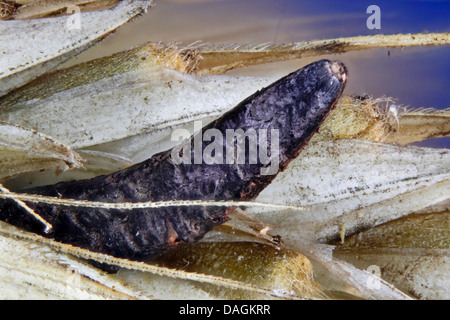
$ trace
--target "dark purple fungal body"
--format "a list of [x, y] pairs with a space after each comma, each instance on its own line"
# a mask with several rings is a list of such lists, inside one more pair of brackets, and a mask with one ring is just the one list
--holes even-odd
[[[114, 210], [60, 206], [41, 203], [26, 203], [37, 213], [53, 226], [52, 231], [45, 235], [43, 225], [17, 205], [14, 201], [0, 199], [0, 219], [25, 229], [62, 242], [123, 258], [142, 260], [154, 257], [180, 242], [192, 242], [200, 240], [213, 226], [227, 221], [227, 209], [222, 207], [192, 206], [166, 207], [154, 209]], [[62, 183], [30, 189], [25, 192], [64, 198], [106, 202], [134, 202], [176, 200], [252, 200], [274, 179], [276, 175], [261, 175], [260, 170], [264, 165], [260, 163], [254, 164], [176, 164], [171, 157], [171, 150], [157, 154], [147, 160], [120, 171], [91, 179]], [[233, 109], [203, 129], [215, 128], [225, 133], [226, 129], [272, 129], [279, 129], [279, 162], [281, 171], [300, 153], [335, 104], [344, 89], [347, 77], [346, 69], [341, 63], [321, 60], [288, 75], [246, 99]], [[203, 149], [208, 144], [203, 141]]]

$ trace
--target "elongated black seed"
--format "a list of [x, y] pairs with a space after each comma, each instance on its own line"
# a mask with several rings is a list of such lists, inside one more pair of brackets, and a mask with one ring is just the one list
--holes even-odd
[[[172, 150], [157, 154], [147, 160], [115, 173], [86, 180], [67, 182], [26, 190], [30, 193], [73, 199], [107, 202], [133, 202], [177, 200], [253, 200], [292, 159], [298, 155], [333, 107], [343, 91], [347, 78], [346, 69], [341, 63], [321, 60], [290, 74], [246, 99], [233, 109], [204, 128], [202, 133], [214, 128], [225, 135], [228, 129], [241, 129], [245, 131], [252, 129], [256, 131], [276, 129], [279, 135], [279, 166], [274, 174], [264, 175], [261, 170], [268, 167], [268, 163], [250, 163], [250, 150], [245, 151], [246, 162], [241, 164], [219, 164], [195, 164], [195, 138], [191, 137], [190, 164], [174, 161]], [[227, 220], [227, 209], [222, 207], [186, 206], [153, 209], [115, 210], [84, 208], [28, 203], [31, 208], [53, 226], [50, 234], [45, 234], [42, 225], [11, 200], [0, 200], [0, 219], [23, 228], [66, 243], [128, 259], [142, 260], [154, 257], [180, 242], [193, 242], [199, 240], [214, 226]], [[203, 151], [209, 145], [204, 140], [201, 144]], [[225, 147], [225, 138], [221, 143]]]

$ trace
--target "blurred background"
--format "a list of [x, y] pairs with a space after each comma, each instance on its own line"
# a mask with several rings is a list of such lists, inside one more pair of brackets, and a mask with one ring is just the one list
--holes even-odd
[[[264, 43], [269, 42], [278, 43], [295, 42], [365, 35], [431, 32], [450, 32], [450, 1], [430, 0], [426, 1], [412, 0], [369, 1], [353, 0], [348, 1], [326, 0], [307, 1], [297, 0], [154, 0], [154, 6], [145, 14], [125, 25], [98, 45], [78, 56], [71, 64], [104, 56], [149, 42], [177, 43], [187, 45], [197, 41], [205, 43]], [[350, 77], [345, 94], [370, 95], [376, 97], [386, 96], [394, 98], [399, 105], [417, 108], [422, 107], [443, 109], [450, 108], [450, 46], [383, 49], [372, 49], [324, 57], [339, 60], [345, 63], [349, 69]], [[318, 57], [233, 70], [228, 73], [247, 75], [284, 75], [322, 57]], [[375, 4], [381, 9], [381, 29], [371, 29], [365, 23], [372, 13], [366, 13], [368, 6]], [[450, 138], [441, 138], [419, 143], [423, 145], [450, 148]]]

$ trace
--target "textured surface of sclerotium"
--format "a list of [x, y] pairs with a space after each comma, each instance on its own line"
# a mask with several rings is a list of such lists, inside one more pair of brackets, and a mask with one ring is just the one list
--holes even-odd
[[[190, 141], [189, 159], [180, 163], [175, 159], [173, 149], [162, 152], [143, 162], [108, 175], [86, 180], [67, 182], [26, 190], [30, 193], [63, 198], [105, 202], [138, 202], [180, 200], [252, 200], [274, 179], [279, 170], [283, 170], [303, 149], [329, 113], [333, 109], [345, 86], [347, 78], [345, 67], [340, 63], [327, 60], [320, 60], [286, 76], [249, 97], [219, 118], [203, 128], [203, 132], [210, 130], [224, 134], [230, 130], [252, 130], [260, 135], [264, 132], [266, 141], [274, 138], [268, 139], [267, 134], [276, 131], [278, 147], [276, 169], [269, 173], [264, 173], [271, 164], [260, 160], [255, 163], [249, 161], [252, 150], [246, 147], [244, 161], [239, 161], [237, 152], [232, 152], [232, 165], [227, 154], [222, 153], [223, 159], [213, 163], [206, 163], [204, 152], [210, 143], [201, 140], [200, 164], [195, 135]], [[202, 238], [212, 227], [228, 220], [228, 209], [208, 207], [177, 207], [153, 209], [125, 210], [88, 209], [46, 204], [27, 204], [40, 216], [53, 226], [50, 233], [44, 232], [43, 225], [13, 200], [0, 200], [0, 219], [7, 222], [52, 238], [59, 241], [122, 258], [141, 260], [154, 257], [180, 242], [194, 242]], [[229, 149], [227, 139], [223, 139], [218, 146], [224, 150]]]

